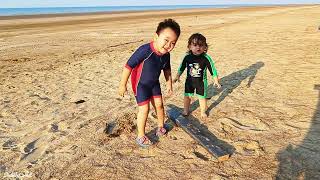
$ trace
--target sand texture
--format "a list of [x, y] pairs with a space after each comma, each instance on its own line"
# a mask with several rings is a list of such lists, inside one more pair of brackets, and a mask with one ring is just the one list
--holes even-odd
[[[224, 179], [304, 179], [320, 179], [320, 32], [319, 28], [320, 5], [301, 6], [190, 10], [104, 14], [57, 16], [6, 17], [0, 20], [0, 180], [16, 173], [29, 173], [29, 179]], [[182, 33], [176, 47], [171, 54], [172, 73], [176, 75], [177, 69], [186, 50], [187, 40], [192, 33], [199, 32], [205, 35], [209, 44], [209, 53], [214, 59], [219, 73], [222, 89], [218, 90], [213, 87], [211, 78], [208, 103], [209, 119], [200, 120], [199, 102], [193, 100], [190, 120], [207, 134], [209, 138], [218, 138], [219, 144], [232, 155], [227, 161], [219, 162], [180, 128], [175, 128], [164, 138], [150, 149], [139, 149], [135, 143], [137, 106], [129, 84], [129, 93], [122, 99], [118, 97], [117, 90], [124, 64], [137, 47], [152, 40], [152, 36], [159, 21], [169, 17], [175, 19], [181, 26]], [[174, 94], [170, 98], [164, 94], [166, 107], [175, 107], [181, 112], [183, 105], [184, 82], [174, 84]], [[147, 125], [147, 131], [154, 140], [154, 130], [157, 126], [156, 119], [150, 114]], [[163, 74], [161, 76], [162, 91], [166, 90]]]

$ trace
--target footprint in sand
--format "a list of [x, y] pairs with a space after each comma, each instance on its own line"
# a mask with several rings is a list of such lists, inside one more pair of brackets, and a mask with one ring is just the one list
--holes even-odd
[[12, 140], [9, 140], [5, 142], [2, 146], [3, 150], [13, 149], [17, 149], [18, 146], [17, 146], [16, 142]]
[[19, 165], [21, 162], [21, 165], [29, 165], [31, 166], [37, 163], [42, 160], [44, 156], [47, 152], [48, 146], [48, 142], [50, 142], [50, 138], [53, 136], [47, 135], [44, 136], [36, 139], [24, 146], [24, 147], [21, 151], [21, 155]]
[[222, 118], [217, 120], [221, 123], [221, 124], [224, 128], [224, 126], [228, 126], [232, 129], [235, 129], [241, 131], [247, 131], [249, 130], [256, 133], [266, 131], [268, 130], [268, 127], [262, 122], [258, 120], [254, 119], [247, 119], [249, 120], [243, 119], [239, 119], [227, 117], [228, 118]]
[[236, 149], [237, 152], [243, 155], [252, 156], [254, 156], [264, 154], [265, 151], [263, 147], [261, 146], [259, 141], [251, 140], [240, 140], [242, 141], [235, 142], [234, 145]]
[[199, 152], [195, 151], [194, 154], [196, 157], [205, 161], [208, 161], [210, 159], [207, 157], [203, 154]]
[[56, 124], [51, 124], [51, 126], [50, 131], [53, 132], [58, 132], [59, 130], [59, 126]]
[[38, 140], [39, 139], [35, 140], [25, 146], [25, 149], [24, 147], [22, 154], [23, 152], [23, 155], [21, 159], [21, 160], [25, 159], [28, 155], [34, 152], [37, 148], [36, 149], [35, 145]]
[[6, 172], [7, 168], [6, 166], [2, 165], [0, 165], [0, 173], [2, 173]]

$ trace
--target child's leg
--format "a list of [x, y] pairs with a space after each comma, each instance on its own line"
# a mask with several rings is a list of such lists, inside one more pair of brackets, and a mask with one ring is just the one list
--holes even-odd
[[152, 98], [150, 101], [152, 106], [154, 110], [154, 111], [151, 115], [155, 118], [157, 118], [156, 106], [154, 101]]
[[201, 113], [201, 117], [207, 117], [206, 111], [207, 109], [207, 99], [205, 98], [199, 98], [199, 101]]
[[187, 96], [184, 96], [184, 110], [183, 115], [188, 115], [189, 114], [189, 110], [191, 101], [191, 97]]
[[160, 127], [160, 128], [164, 126], [164, 109], [162, 97], [161, 96], [157, 98], [153, 98], [152, 97], [151, 102], [155, 109], [158, 121], [158, 127]]
[[143, 105], [138, 107], [137, 121], [138, 137], [139, 138], [143, 136], [145, 136], [145, 130], [146, 122], [149, 110], [149, 103]]

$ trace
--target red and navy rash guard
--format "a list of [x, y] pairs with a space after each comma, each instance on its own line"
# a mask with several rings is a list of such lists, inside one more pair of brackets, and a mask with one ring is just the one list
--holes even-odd
[[160, 54], [154, 49], [153, 42], [142, 45], [138, 48], [129, 59], [126, 64], [125, 67], [131, 71], [131, 80], [132, 88], [137, 100], [138, 104], [143, 104], [149, 102], [150, 98], [155, 97], [161, 96], [161, 92], [159, 80], [159, 77], [161, 73], [161, 70], [171, 70], [170, 59], [170, 53], [163, 54], [165, 55]]

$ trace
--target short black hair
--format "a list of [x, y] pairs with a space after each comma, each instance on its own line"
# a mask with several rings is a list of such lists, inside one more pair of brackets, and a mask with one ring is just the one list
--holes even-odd
[[162, 30], [166, 28], [170, 28], [174, 31], [178, 38], [180, 35], [180, 27], [178, 23], [174, 20], [170, 18], [168, 19], [166, 19], [159, 23], [157, 28], [156, 32], [159, 36], [159, 34]]
[[195, 45], [206, 46], [204, 47], [208, 48], [208, 43], [207, 45], [206, 39], [202, 34], [198, 33], [195, 33], [191, 35], [188, 40], [188, 47], [193, 43], [197, 44]]

